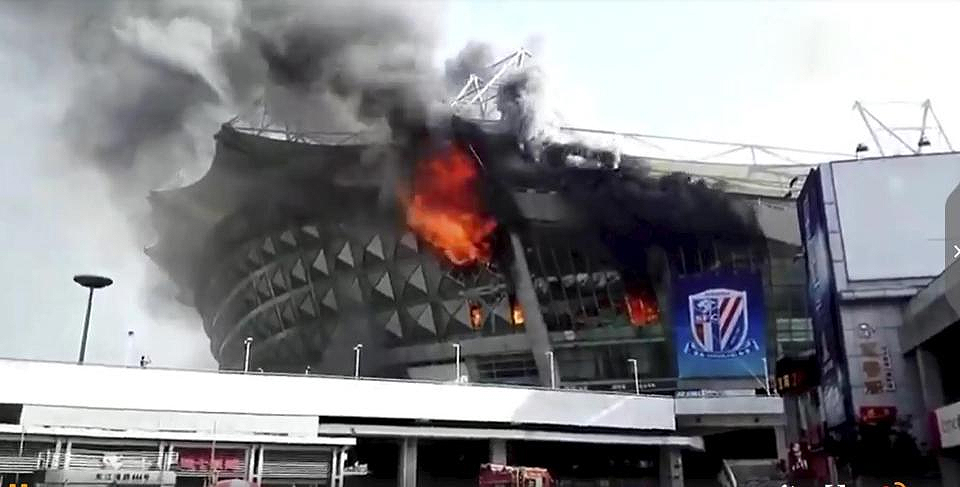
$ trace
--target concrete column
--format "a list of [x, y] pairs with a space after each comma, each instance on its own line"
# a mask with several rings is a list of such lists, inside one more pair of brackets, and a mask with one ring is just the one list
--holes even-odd
[[[525, 320], [524, 329], [537, 367], [540, 384], [545, 387], [550, 387], [551, 375], [550, 362], [547, 355], [552, 349], [547, 328], [544, 321], [530, 273], [523, 244], [518, 235], [510, 232], [510, 240], [513, 257], [511, 269], [517, 300], [522, 308]], [[557, 372], [557, 386], [560, 386], [559, 372]]]
[[60, 469], [60, 462], [62, 446], [62, 439], [56, 439], [55, 447], [52, 460], [50, 464], [49, 468], [54, 469]]
[[[923, 399], [925, 412], [929, 412], [945, 405], [945, 400], [942, 382], [941, 371], [934, 355], [921, 345], [916, 351], [916, 358], [920, 381], [921, 394]], [[938, 454], [938, 464], [941, 475], [942, 485], [947, 486], [960, 485], [960, 461], [954, 458]]]
[[490, 439], [490, 462], [495, 464], [508, 465], [507, 456], [506, 440], [502, 439]]
[[931, 411], [944, 405], [944, 395], [940, 370], [935, 357], [931, 352], [921, 345], [916, 351], [917, 364], [919, 375], [921, 389], [924, 405], [926, 411]]
[[245, 452], [246, 468], [245, 480], [252, 482], [254, 481], [254, 468], [255, 460], [257, 457], [257, 449], [256, 445], [252, 445], [247, 448]]
[[263, 484], [263, 476], [264, 454], [265, 450], [264, 445], [260, 444], [258, 447], [256, 458], [256, 467], [255, 480], [257, 484]]
[[72, 439], [68, 438], [66, 442], [64, 457], [63, 468], [65, 470], [69, 470], [71, 465], [72, 449]]
[[776, 445], [777, 459], [780, 460], [786, 461], [788, 456], [788, 447], [787, 445], [788, 441], [786, 433], [786, 426], [774, 426], [774, 429]]
[[659, 481], [659, 487], [684, 487], [682, 458], [680, 449], [676, 447], [664, 446], [660, 448]]
[[415, 438], [403, 438], [400, 442], [400, 448], [398, 462], [398, 473], [397, 477], [398, 483], [398, 487], [417, 487], [418, 461], [418, 440]]

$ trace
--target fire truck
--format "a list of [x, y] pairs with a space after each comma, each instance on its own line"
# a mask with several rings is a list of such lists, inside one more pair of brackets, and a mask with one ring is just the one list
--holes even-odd
[[555, 487], [555, 484], [547, 469], [542, 468], [522, 467], [517, 467], [494, 464], [483, 464], [479, 476], [479, 487]]

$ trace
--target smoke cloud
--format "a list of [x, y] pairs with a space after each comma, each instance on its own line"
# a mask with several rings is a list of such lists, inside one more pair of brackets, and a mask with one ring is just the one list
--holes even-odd
[[[209, 167], [214, 147], [212, 136], [220, 124], [238, 114], [250, 114], [254, 105], [263, 105], [270, 124], [294, 131], [388, 131], [394, 113], [410, 113], [441, 93], [440, 79], [431, 64], [436, 36], [426, 10], [407, 2], [385, 1], [363, 2], [328, 1], [324, 2], [194, 1], [152, 2], [102, 1], [78, 2], [37, 2], [21, 11], [64, 33], [74, 78], [68, 88], [73, 92], [60, 129], [77, 161], [96, 168], [107, 177], [110, 193], [125, 215], [140, 248], [155, 242], [146, 196], [152, 190], [184, 186], [201, 177]], [[156, 271], [157, 279], [148, 283], [144, 297], [152, 312], [167, 313], [171, 309], [169, 297], [178, 295], [176, 289]]]

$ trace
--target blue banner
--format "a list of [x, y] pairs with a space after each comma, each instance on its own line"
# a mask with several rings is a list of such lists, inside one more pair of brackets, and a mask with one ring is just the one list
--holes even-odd
[[673, 306], [674, 336], [677, 358], [678, 378], [754, 377], [764, 383], [765, 371], [764, 359], [766, 356], [765, 311], [761, 278], [758, 273], [745, 272], [741, 273], [708, 273], [675, 278]]
[[840, 323], [838, 307], [835, 296], [835, 279], [829, 245], [820, 169], [814, 169], [808, 175], [797, 201], [799, 223], [807, 267], [807, 294], [817, 356], [820, 368], [821, 401], [824, 420], [828, 429], [850, 424], [854, 417], [842, 327]]

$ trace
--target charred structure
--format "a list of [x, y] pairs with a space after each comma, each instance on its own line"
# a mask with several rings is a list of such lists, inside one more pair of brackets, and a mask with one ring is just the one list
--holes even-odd
[[[444, 126], [428, 125], [423, 116], [392, 116], [392, 140], [377, 144], [326, 144], [280, 140], [224, 125], [216, 137], [216, 156], [209, 172], [194, 185], [151, 194], [160, 241], [147, 252], [168, 271], [200, 313], [214, 356], [223, 368], [241, 368], [245, 337], [254, 338], [251, 367], [273, 371], [351, 374], [354, 344], [364, 343], [364, 375], [452, 379], [444, 367], [452, 362], [452, 342], [462, 343], [470, 379], [545, 384], [550, 374], [544, 352], [556, 350], [563, 382], [607, 382], [627, 375], [617, 357], [643, 356], [648, 378], [669, 377], [667, 295], [671, 275], [728, 266], [722, 248], [749, 256], [741, 263], [758, 268], [775, 243], [764, 239], [747, 202], [679, 174], [653, 178], [648, 172], [648, 161], [569, 141], [544, 140], [536, 155], [501, 124], [452, 118]], [[589, 353], [595, 341], [608, 351], [579, 366], [563, 363]], [[610, 352], [612, 339], [624, 350]]]

